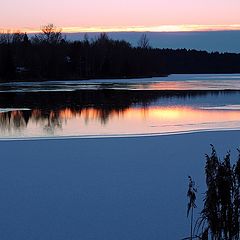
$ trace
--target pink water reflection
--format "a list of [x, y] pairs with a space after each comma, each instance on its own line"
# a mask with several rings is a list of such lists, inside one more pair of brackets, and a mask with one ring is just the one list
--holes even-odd
[[34, 110], [30, 112], [28, 117], [24, 116], [24, 111], [14, 111], [0, 114], [0, 138], [19, 137], [23, 137], [76, 136], [114, 135], [137, 134], [165, 134], [192, 131], [230, 129], [240, 129], [240, 110], [236, 109], [232, 110], [210, 109], [203, 109], [184, 106], [171, 107], [157, 106], [156, 107], [140, 108], [130, 108], [120, 111], [113, 110], [105, 111], [93, 108], [87, 108], [80, 111], [75, 111], [69, 108], [62, 109], [56, 112], [52, 111], [47, 115], [38, 110]]

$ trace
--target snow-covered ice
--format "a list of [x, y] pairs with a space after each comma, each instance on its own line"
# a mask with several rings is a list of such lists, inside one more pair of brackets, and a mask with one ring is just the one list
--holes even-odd
[[77, 240], [81, 239], [88, 240], [92, 239], [116, 240], [129, 239], [133, 240], [162, 239], [166, 240], [179, 239], [188, 236], [189, 227], [186, 215], [187, 200], [186, 195], [188, 180], [188, 175], [192, 175], [198, 186], [198, 204], [197, 213], [201, 210], [200, 203], [203, 197], [204, 187], [204, 154], [210, 152], [210, 144], [214, 144], [220, 156], [224, 155], [230, 148], [235, 159], [236, 153], [235, 149], [240, 146], [240, 131], [224, 131], [218, 132], [191, 133], [179, 135], [140, 137], [54, 140], [20, 141], [0, 141], [1, 156], [0, 165], [0, 238], [8, 240], [22, 239], [49, 240], [55, 239], [60, 240]]

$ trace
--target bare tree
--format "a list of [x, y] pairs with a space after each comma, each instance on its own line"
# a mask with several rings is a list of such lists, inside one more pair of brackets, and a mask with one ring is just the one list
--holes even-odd
[[149, 40], [146, 34], [142, 34], [138, 42], [138, 47], [145, 49], [151, 48], [150, 47], [150, 45]]
[[44, 42], [52, 44], [56, 44], [61, 42], [64, 39], [62, 35], [62, 29], [58, 28], [52, 24], [47, 24], [49, 25], [42, 26], [41, 29], [42, 33], [35, 35], [34, 39], [33, 37], [33, 41], [37, 43], [38, 42]]

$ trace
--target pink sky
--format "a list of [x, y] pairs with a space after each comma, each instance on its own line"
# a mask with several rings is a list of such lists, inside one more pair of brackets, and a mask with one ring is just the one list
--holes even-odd
[[[84, 31], [90, 27], [95, 31], [100, 27], [111, 30], [116, 29], [124, 29], [130, 27], [141, 27], [147, 30], [162, 29], [158, 26], [164, 26], [164, 30], [174, 30], [176, 26], [181, 26], [180, 30], [184, 30], [187, 25], [191, 30], [200, 25], [200, 30], [206, 28], [215, 29], [240, 29], [240, 13], [239, 15], [240, 4], [239, 0], [154, 0], [123, 0], [119, 1], [113, 0], [89, 0], [85, 1], [79, 0], [10, 0], [6, 1], [1, 1], [0, 6], [1, 10], [0, 19], [0, 28], [5, 29], [21, 29], [25, 28], [38, 29], [43, 25], [49, 23], [53, 23], [60, 27], [77, 27], [74, 31], [81, 27]], [[203, 27], [206, 25], [212, 25], [209, 27]]]

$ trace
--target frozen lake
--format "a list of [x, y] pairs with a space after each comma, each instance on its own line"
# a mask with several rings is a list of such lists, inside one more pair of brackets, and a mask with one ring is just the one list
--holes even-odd
[[240, 129], [240, 74], [223, 75], [204, 74], [200, 75], [173, 75], [164, 78], [104, 80], [75, 81], [26, 83], [0, 83], [0, 138], [34, 138], [85, 137], [139, 135], [162, 135], [186, 132]]
[[[210, 153], [210, 144], [214, 144], [221, 158], [230, 149], [234, 160], [240, 143], [239, 131], [223, 131], [225, 130], [240, 130], [240, 90], [239, 85], [240, 75], [172, 75], [167, 78], [119, 80], [92, 80], [88, 82], [59, 82], [0, 84], [0, 149], [1, 153], [0, 168], [0, 188], [2, 194], [0, 200], [0, 238], [4, 240], [26, 239], [65, 240], [129, 239], [133, 240], [162, 239], [166, 240], [179, 239], [189, 236], [189, 221], [186, 217], [188, 175], [193, 176], [198, 188], [196, 218], [200, 212], [205, 189], [204, 175], [205, 153]], [[30, 138], [57, 138], [52, 140], [22, 141]], [[166, 135], [162, 136], [128, 137], [130, 135]], [[197, 131], [197, 133], [183, 134], [179, 133]], [[3, 139], [18, 139], [15, 141], [7, 141]], [[118, 138], [110, 138], [114, 136], [125, 136]], [[58, 139], [74, 137], [77, 139]]]
[[94, 90], [108, 89], [121, 90], [230, 90], [240, 90], [240, 74], [174, 74], [167, 77], [161, 77], [130, 79], [103, 79], [99, 80], [97, 79], [93, 80], [69, 81], [70, 80], [62, 81], [31, 82], [29, 82], [0, 83], [0, 92], [52, 92], [61, 91]]

